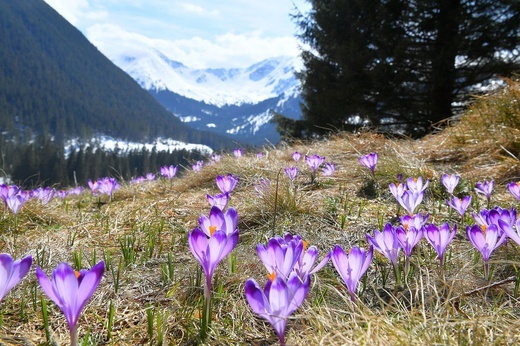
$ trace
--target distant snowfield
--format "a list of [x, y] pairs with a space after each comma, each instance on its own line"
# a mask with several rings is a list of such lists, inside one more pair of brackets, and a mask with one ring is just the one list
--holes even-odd
[[131, 46], [121, 43], [115, 43], [109, 51], [105, 52], [108, 58], [140, 84], [145, 90], [168, 90], [192, 99], [221, 107], [227, 105], [255, 104], [270, 98], [277, 97], [283, 94], [293, 95], [301, 85], [294, 72], [302, 68], [301, 60], [297, 57], [283, 56], [267, 59], [254, 64], [246, 68], [218, 68], [194, 69], [177, 61], [166, 52], [153, 47], [141, 46]]
[[74, 139], [67, 142], [65, 148], [67, 153], [74, 149], [77, 150], [81, 147], [92, 145], [98, 146], [107, 150], [113, 151], [117, 149], [123, 152], [133, 150], [141, 150], [144, 148], [150, 152], [155, 147], [156, 151], [168, 151], [183, 150], [192, 151], [197, 150], [204, 154], [210, 155], [214, 152], [210, 147], [200, 144], [196, 144], [186, 143], [171, 139], [158, 138], [151, 143], [141, 143], [125, 141], [104, 136], [101, 136], [90, 142], [84, 143]]

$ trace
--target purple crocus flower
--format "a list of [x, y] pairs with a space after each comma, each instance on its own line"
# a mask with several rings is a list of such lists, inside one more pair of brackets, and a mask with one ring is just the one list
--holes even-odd
[[196, 163], [192, 164], [192, 167], [193, 171], [198, 172], [200, 172], [202, 170], [204, 163], [205, 162], [198, 160], [200, 161], [196, 161]]
[[448, 223], [444, 223], [440, 228], [433, 224], [426, 225], [424, 231], [424, 236], [436, 251], [440, 262], [442, 268], [444, 264], [444, 256], [447, 247], [454, 237], [456, 233], [456, 224], [451, 231]]
[[471, 196], [466, 196], [461, 199], [457, 197], [453, 197], [453, 198], [449, 200], [445, 200], [447, 205], [455, 210], [462, 216], [466, 213], [466, 211], [471, 201]]
[[291, 181], [294, 181], [297, 176], [299, 172], [299, 171], [298, 167], [286, 167], [284, 170], [285, 174], [288, 176]]
[[146, 180], [143, 176], [139, 176], [130, 180], [130, 184], [140, 184], [146, 181]]
[[82, 310], [96, 289], [103, 275], [105, 268], [105, 263], [101, 261], [89, 270], [74, 271], [68, 263], [60, 263], [52, 273], [50, 281], [44, 272], [38, 267], [36, 269], [36, 276], [41, 287], [46, 294], [62, 311], [68, 323], [71, 337], [71, 345], [77, 345], [77, 323]]
[[264, 157], [264, 153], [263, 152], [259, 152], [256, 154], [256, 158], [260, 160], [261, 159]]
[[220, 230], [224, 231], [225, 234], [229, 236], [233, 234], [237, 230], [238, 220], [238, 215], [237, 211], [233, 208], [229, 208], [225, 213], [219, 208], [217, 206], [213, 206], [210, 210], [209, 217], [202, 215], [199, 218], [199, 226], [201, 230], [205, 233], [207, 237], [211, 237], [215, 231]]
[[395, 228], [392, 224], [388, 223], [384, 226], [383, 231], [375, 230], [373, 236], [366, 234], [367, 241], [377, 250], [387, 258], [388, 258], [395, 267], [398, 265], [398, 257], [401, 247], [396, 236]]
[[295, 151], [292, 155], [293, 160], [296, 162], [298, 162], [299, 161], [301, 157], [301, 153], [297, 151]]
[[208, 194], [206, 196], [207, 200], [211, 206], [215, 206], [222, 210], [224, 210], [226, 207], [229, 201], [229, 194], [227, 193], [223, 193], [219, 194], [216, 194], [212, 196]]
[[9, 185], [1, 184], [0, 187], [0, 195], [4, 201], [5, 203], [6, 198], [10, 196], [18, 195], [21, 191], [21, 190], [18, 186], [14, 185]]
[[190, 250], [202, 267], [206, 277], [206, 291], [211, 292], [211, 283], [213, 274], [216, 267], [220, 261], [228, 255], [235, 247], [238, 241], [239, 233], [237, 229], [228, 236], [224, 230], [216, 229], [209, 238], [204, 231], [198, 228], [196, 228], [188, 233], [188, 242]]
[[23, 206], [27, 201], [27, 199], [24, 194], [19, 193], [15, 195], [10, 195], [5, 198], [5, 203], [11, 212], [15, 215], [17, 215], [20, 211]]
[[299, 258], [294, 265], [294, 270], [299, 276], [303, 280], [305, 276], [314, 274], [325, 266], [328, 262], [331, 255], [330, 251], [313, 269], [313, 267], [318, 258], [318, 251], [317, 247], [313, 245], [309, 247], [307, 242], [302, 239], [300, 235], [293, 235], [289, 233], [284, 235], [283, 241], [286, 243], [293, 241], [302, 242], [303, 246], [303, 250], [302, 250]]
[[45, 205], [49, 203], [56, 194], [56, 190], [50, 187], [46, 187], [46, 188], [39, 187], [31, 192], [31, 195], [41, 201], [41, 203]]
[[147, 173], [145, 177], [147, 181], [151, 181], [155, 180], [156, 176], [154, 173]]
[[397, 239], [404, 252], [406, 257], [410, 257], [413, 249], [422, 238], [423, 236], [423, 228], [416, 228], [413, 226], [411, 227], [401, 226], [397, 227], [395, 231]]
[[474, 246], [481, 254], [483, 258], [485, 265], [485, 278], [487, 279], [489, 276], [489, 259], [491, 254], [494, 250], [505, 242], [506, 238], [506, 232], [501, 232], [497, 226], [493, 224], [487, 227], [485, 226], [473, 225], [472, 227], [468, 226], [466, 228], [466, 234], [468, 238]]
[[399, 199], [397, 200], [402, 207], [409, 213], [407, 214], [413, 215], [415, 212], [415, 210], [419, 205], [422, 201], [424, 197], [424, 193], [423, 191], [419, 191], [405, 190]]
[[322, 175], [325, 176], [332, 176], [334, 173], [336, 169], [334, 163], [325, 163], [323, 168], [322, 169]]
[[405, 254], [405, 279], [406, 281], [408, 276], [410, 265], [410, 260], [412, 253], [413, 249], [423, 237], [423, 228], [417, 228], [414, 226], [410, 226], [406, 223], [404, 226], [400, 226], [396, 228], [395, 232], [397, 239]]
[[320, 156], [316, 154], [315, 154], [311, 156], [306, 155], [305, 158], [307, 164], [310, 168], [312, 172], [311, 173], [311, 183], [314, 183], [316, 176], [316, 172], [321, 165], [322, 165], [325, 160], [325, 157]]
[[109, 177], [98, 180], [98, 192], [102, 194], [105, 194], [111, 197], [115, 191], [116, 190], [120, 188], [120, 185], [115, 178], [107, 178]]
[[14, 260], [9, 254], [3, 253], [0, 256], [0, 302], [14, 286], [17, 285], [28, 272], [31, 266], [32, 262], [32, 258], [30, 255], [22, 259]]
[[310, 276], [308, 276], [302, 281], [294, 271], [287, 280], [277, 276], [267, 282], [263, 290], [254, 279], [247, 280], [245, 286], [245, 292], [246, 298], [253, 311], [272, 325], [279, 339], [281, 346], [285, 346], [285, 330], [288, 317], [302, 304], [309, 291], [310, 285]]
[[162, 176], [167, 178], [171, 180], [175, 177], [178, 169], [178, 166], [175, 166], [171, 165], [169, 166], [164, 166], [160, 168], [160, 173]]
[[420, 213], [418, 213], [414, 215], [404, 215], [399, 217], [401, 225], [406, 229], [408, 229], [414, 226], [417, 230], [418, 229], [422, 228], [426, 223], [427, 219], [429, 218], [429, 214], [423, 215]]
[[243, 155], [243, 149], [239, 148], [234, 149], [234, 153], [233, 151], [235, 157], [237, 158], [241, 158]]
[[75, 187], [68, 190], [68, 193], [72, 195], [80, 195], [84, 192], [84, 188], [81, 186], [77, 186], [79, 187]]
[[453, 194], [454, 191], [460, 180], [460, 176], [456, 174], [448, 174], [444, 173], [441, 178], [441, 181], [447, 190], [449, 194]]
[[406, 185], [402, 183], [398, 182], [397, 183], [393, 183], [389, 184], [389, 188], [392, 194], [396, 200], [397, 201], [399, 202], [403, 195], [406, 190]]
[[486, 198], [489, 207], [490, 198], [494, 188], [494, 180], [490, 180], [492, 181], [477, 182], [476, 184], [475, 191], [477, 193], [483, 194]]
[[320, 156], [316, 154], [315, 154], [311, 156], [306, 155], [305, 158], [306, 162], [313, 172], [316, 172], [321, 165], [322, 165], [325, 160], [325, 157]]
[[368, 168], [371, 172], [372, 176], [375, 176], [375, 170], [378, 160], [378, 152], [374, 152], [360, 157], [359, 160], [360, 164]]
[[494, 224], [499, 226], [499, 220], [513, 226], [517, 219], [516, 214], [516, 210], [513, 208], [507, 209], [497, 206], [489, 210], [485, 209], [480, 210], [478, 214], [472, 213], [472, 215], [476, 223], [481, 226], [488, 226]]
[[512, 195], [519, 200], [520, 200], [520, 181], [514, 182], [514, 181], [507, 184], [507, 188]]
[[219, 174], [216, 178], [216, 183], [218, 187], [221, 191], [223, 193], [231, 193], [235, 188], [239, 180], [239, 177], [234, 175], [230, 173], [224, 176], [220, 175]]
[[337, 244], [331, 252], [331, 256], [333, 264], [339, 274], [345, 283], [349, 292], [352, 301], [354, 301], [358, 284], [361, 278], [367, 270], [373, 257], [373, 246], [370, 246], [368, 251], [358, 247], [354, 247], [349, 251], [348, 256], [341, 246]]
[[418, 178], [411, 177], [406, 180], [406, 184], [407, 190], [411, 191], [415, 193], [423, 193], [428, 186], [429, 184], [429, 180], [426, 180], [424, 183], [422, 177], [416, 177]]
[[89, 179], [87, 183], [92, 193], [92, 194], [97, 195], [98, 189], [98, 185], [99, 185], [97, 181], [93, 181]]
[[269, 276], [275, 275], [287, 279], [301, 256], [305, 246], [301, 240], [294, 239], [287, 241], [279, 236], [269, 239], [267, 245], [262, 244], [258, 244], [256, 249], [259, 257], [268, 271]]
[[211, 160], [214, 162], [220, 162], [221, 158], [221, 155], [217, 154], [213, 154], [211, 157]]

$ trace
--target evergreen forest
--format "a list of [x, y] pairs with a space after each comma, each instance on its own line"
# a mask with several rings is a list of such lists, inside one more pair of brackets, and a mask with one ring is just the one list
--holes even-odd
[[110, 176], [126, 181], [150, 173], [159, 172], [160, 167], [166, 165], [177, 165], [184, 167], [195, 161], [203, 159], [205, 155], [199, 151], [177, 150], [167, 151], [149, 150], [145, 148], [129, 150], [125, 149], [106, 150], [99, 144], [87, 144], [75, 150], [65, 150], [63, 145], [50, 140], [43, 136], [38, 136], [32, 143], [18, 144], [11, 140], [6, 140], [0, 136], [0, 153], [1, 157], [0, 168], [0, 177], [4, 178], [10, 182], [28, 189], [40, 186], [54, 186], [58, 188], [64, 188], [79, 185], [86, 186], [88, 181]]

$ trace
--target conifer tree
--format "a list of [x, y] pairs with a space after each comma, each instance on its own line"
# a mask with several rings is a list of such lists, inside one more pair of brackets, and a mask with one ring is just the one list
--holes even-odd
[[404, 131], [409, 134], [420, 136], [431, 130], [431, 125], [451, 116], [466, 102], [477, 86], [493, 77], [506, 76], [519, 70], [520, 26], [520, 2], [516, 0], [484, 0], [480, 1], [460, 0], [447, 1], [429, 0], [415, 1], [393, 0], [309, 0], [313, 9], [307, 14], [297, 13], [295, 19], [301, 30], [299, 37], [307, 48], [302, 51], [304, 68], [300, 75], [304, 102], [302, 106], [304, 124], [308, 134], [321, 134], [333, 129], [353, 129], [366, 125], [385, 131]]

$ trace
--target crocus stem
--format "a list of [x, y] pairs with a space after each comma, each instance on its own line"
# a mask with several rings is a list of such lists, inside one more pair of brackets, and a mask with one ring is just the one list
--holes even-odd
[[440, 275], [443, 281], [445, 280], [444, 265], [444, 257], [442, 256], [443, 257], [439, 257], [440, 263]]
[[400, 272], [398, 263], [396, 263], [393, 265], [394, 271], [396, 282], [396, 287], [399, 287], [401, 283]]
[[204, 341], [207, 335], [207, 330], [211, 322], [211, 281], [207, 280], [204, 291], [205, 301], [205, 303], [203, 309], [201, 325], [200, 336], [202, 341]]
[[485, 276], [485, 280], [489, 280], [490, 279], [489, 276], [489, 263], [487, 262], [484, 263]]
[[404, 276], [405, 280], [405, 283], [407, 283], [408, 277], [410, 266], [410, 257], [408, 256], [406, 256], [405, 261], [405, 272]]
[[77, 346], [78, 344], [78, 335], [77, 326], [74, 326], [70, 331], [71, 346]]
[[278, 335], [280, 343], [280, 346], [284, 346], [286, 345], [285, 342], [285, 337], [283, 332], [281, 335]]

